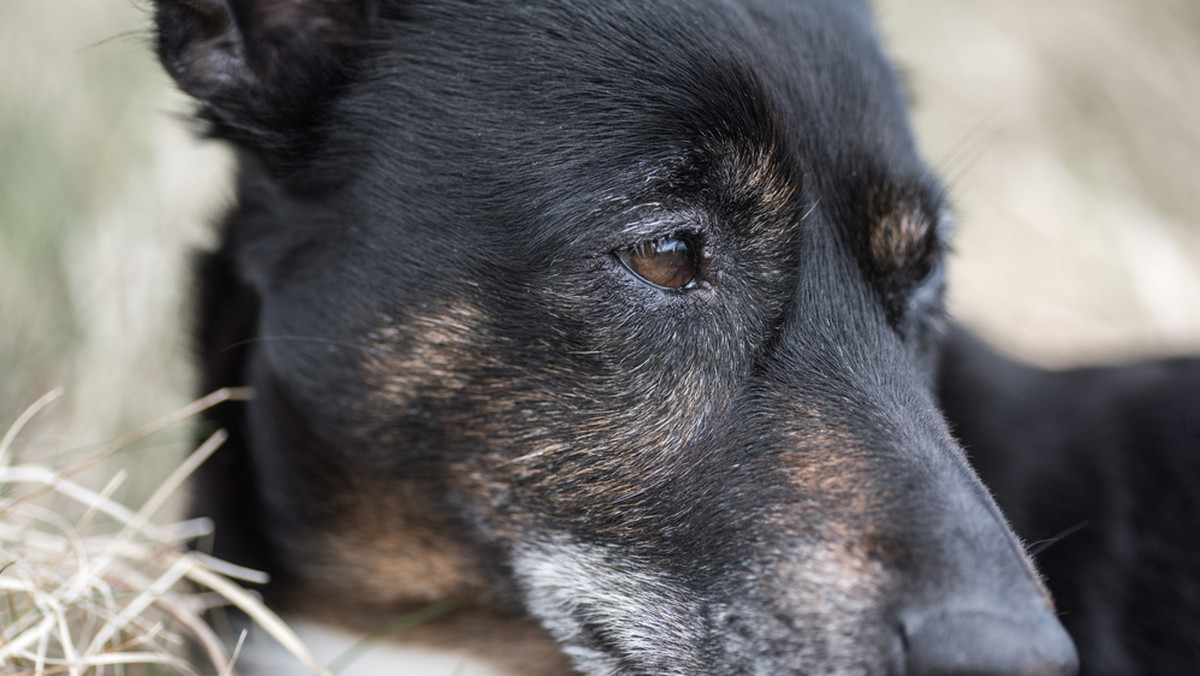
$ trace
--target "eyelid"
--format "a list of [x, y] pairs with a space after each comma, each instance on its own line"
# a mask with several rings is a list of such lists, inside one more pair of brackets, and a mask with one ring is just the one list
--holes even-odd
[[669, 237], [689, 237], [696, 241], [700, 240], [702, 231], [709, 218], [703, 211], [687, 208], [672, 208], [662, 204], [654, 203], [640, 205], [622, 213], [624, 224], [613, 233], [614, 238], [610, 243], [615, 250], [631, 248], [641, 244]]

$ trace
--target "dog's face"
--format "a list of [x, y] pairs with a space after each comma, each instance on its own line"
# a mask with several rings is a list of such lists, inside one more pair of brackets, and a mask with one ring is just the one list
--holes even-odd
[[880, 53], [865, 8], [846, 2], [304, 2], [159, 2], [160, 53], [173, 76], [202, 102], [215, 131], [244, 149], [240, 201], [224, 246], [254, 310], [249, 352], [237, 376], [257, 390], [243, 417], [258, 513], [292, 605], [375, 614], [449, 597], [534, 618], [586, 674], [781, 674], [1070, 673], [1073, 655], [1020, 548], [948, 432], [929, 391], [941, 292], [946, 217], [941, 191], [915, 153], [896, 76]]

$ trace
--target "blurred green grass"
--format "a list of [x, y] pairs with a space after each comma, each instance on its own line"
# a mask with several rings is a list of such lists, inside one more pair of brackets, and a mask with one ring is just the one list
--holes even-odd
[[87, 46], [138, 25], [132, 5], [99, 14], [78, 3], [65, 9], [26, 1], [0, 5], [0, 157], [0, 301], [5, 328], [0, 334], [0, 410], [11, 413], [68, 377], [69, 356], [85, 339], [84, 316], [70, 287], [71, 261], [65, 259], [72, 242], [80, 239], [125, 176], [147, 157], [149, 139], [138, 137], [137, 128], [145, 120], [136, 107], [149, 105], [158, 84], [135, 39], [120, 39], [91, 48]]
[[[1200, 4], [1192, 0], [1061, 0], [1057, 2], [962, 3], [951, 0], [885, 0], [879, 3], [882, 30], [916, 94], [916, 126], [931, 163], [948, 178], [961, 217], [952, 275], [954, 312], [1010, 351], [1047, 364], [1140, 354], [1200, 351], [1200, 72]], [[208, 226], [227, 199], [228, 156], [192, 138], [178, 115], [188, 107], [160, 73], [149, 48], [147, 7], [124, 0], [8, 0], [0, 5], [0, 416], [0, 426], [44, 392], [61, 383], [69, 392], [54, 424], [34, 446], [70, 448], [102, 441], [175, 407], [192, 395], [188, 368], [186, 251], [207, 241]]]
[[[14, 0], [0, 4], [0, 427], [5, 429], [21, 410], [50, 389], [63, 384], [67, 392], [47, 424], [32, 427], [19, 447], [29, 454], [87, 449], [175, 408], [192, 395], [183, 326], [186, 315], [186, 250], [205, 241], [205, 223], [223, 204], [223, 152], [194, 140], [177, 114], [188, 110], [185, 101], [171, 89], [151, 55], [147, 8], [122, 0]], [[156, 452], [165, 457], [158, 467], [177, 461], [179, 450], [147, 446], [124, 455], [123, 462], [135, 465]]]

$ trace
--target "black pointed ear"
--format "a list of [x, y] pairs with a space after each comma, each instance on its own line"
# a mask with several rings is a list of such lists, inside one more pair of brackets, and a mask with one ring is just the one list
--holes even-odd
[[376, 0], [157, 0], [155, 14], [158, 53], [162, 63], [181, 88], [202, 103], [201, 115], [213, 124], [213, 133], [269, 152], [295, 152], [294, 140], [305, 137], [321, 119], [321, 110], [333, 92], [351, 76], [356, 58], [367, 40], [374, 21]]

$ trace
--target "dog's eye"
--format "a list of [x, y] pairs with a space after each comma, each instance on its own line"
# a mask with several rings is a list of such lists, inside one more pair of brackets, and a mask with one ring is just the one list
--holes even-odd
[[692, 285], [696, 277], [698, 265], [698, 258], [697, 246], [685, 237], [671, 236], [644, 243], [631, 248], [616, 252], [616, 256], [627, 268], [644, 281], [656, 287], [672, 290], [682, 290]]

